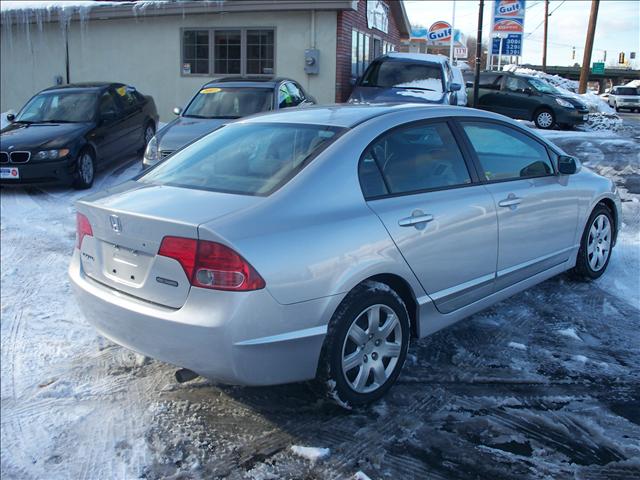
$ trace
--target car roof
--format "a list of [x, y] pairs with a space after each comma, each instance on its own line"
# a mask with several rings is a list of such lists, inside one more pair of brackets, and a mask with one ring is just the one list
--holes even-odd
[[202, 88], [221, 86], [256, 88], [275, 88], [276, 85], [284, 81], [296, 81], [289, 78], [283, 77], [255, 77], [249, 76], [245, 77], [239, 76], [233, 76], [229, 77], [223, 77], [207, 82]]
[[421, 62], [443, 64], [449, 59], [443, 55], [437, 54], [407, 53], [398, 52], [390, 52], [377, 58], [382, 59], [386, 58], [417, 62]]
[[390, 113], [413, 109], [423, 109], [427, 114], [424, 118], [436, 118], [440, 116], [460, 115], [465, 114], [472, 116], [480, 115], [492, 117], [491, 113], [467, 108], [447, 105], [400, 103], [381, 103], [377, 104], [339, 104], [291, 109], [285, 109], [272, 112], [261, 113], [238, 121], [238, 123], [283, 123], [304, 124], [325, 125], [346, 128], [350, 128], [369, 120]]
[[60, 85], [53, 86], [42, 90], [44, 91], [66, 90], [71, 89], [80, 90], [85, 89], [90, 90], [105, 89], [109, 87], [119, 87], [125, 84], [120, 83], [110, 82], [81, 82], [79, 83], [75, 83]]

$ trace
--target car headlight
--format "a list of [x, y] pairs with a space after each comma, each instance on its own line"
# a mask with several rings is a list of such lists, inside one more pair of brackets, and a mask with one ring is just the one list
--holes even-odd
[[566, 100], [559, 98], [556, 97], [555, 100], [560, 106], [567, 108], [574, 108], [573, 104], [572, 104]]
[[65, 157], [69, 154], [69, 149], [57, 149], [53, 150], [46, 150], [40, 151], [35, 154], [35, 157], [40, 160], [52, 160]]
[[145, 160], [151, 163], [158, 162], [158, 144], [156, 136], [153, 136], [151, 140], [148, 143], [145, 150], [144, 157]]

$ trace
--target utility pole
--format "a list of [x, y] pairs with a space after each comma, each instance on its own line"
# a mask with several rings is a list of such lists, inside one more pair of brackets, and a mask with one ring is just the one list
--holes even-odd
[[484, 0], [479, 0], [479, 8], [477, 32], [477, 40], [475, 58], [475, 70], [473, 90], [472, 107], [476, 107], [478, 98], [480, 75], [480, 68], [482, 49], [483, 14], [484, 4]]
[[591, 61], [598, 11], [600, 0], [592, 0], [589, 22], [582, 65], [581, 69], [578, 94], [582, 94], [586, 93]]
[[543, 53], [542, 62], [542, 69], [546, 74], [547, 60], [547, 49], [548, 27], [548, 21], [549, 15], [548, 11], [549, 9], [549, 0], [545, 0], [544, 27]]
[[456, 0], [453, 0], [453, 8], [452, 15], [451, 30], [450, 51], [450, 64], [453, 65], [454, 55], [454, 48], [455, 26], [455, 18], [456, 4]]

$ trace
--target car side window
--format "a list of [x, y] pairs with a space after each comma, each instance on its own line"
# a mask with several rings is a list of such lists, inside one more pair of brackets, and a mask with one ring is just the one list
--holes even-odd
[[100, 118], [115, 118], [119, 113], [119, 108], [113, 95], [109, 90], [101, 95], [99, 103], [99, 110]]
[[293, 100], [290, 92], [285, 83], [279, 86], [278, 100], [279, 108], [285, 108], [293, 106]]
[[472, 182], [461, 152], [447, 124], [443, 122], [396, 129], [381, 137], [369, 146], [362, 156], [359, 166], [360, 183], [365, 197], [369, 198], [389, 194], [399, 194], [464, 185]]
[[501, 83], [502, 75], [494, 74], [485, 74], [481, 75], [479, 83], [479, 88], [491, 90], [499, 90]]
[[138, 107], [140, 103], [135, 95], [135, 90], [133, 87], [122, 85], [115, 89], [121, 104], [125, 111]]
[[498, 124], [475, 122], [460, 122], [472, 146], [476, 153], [485, 175], [488, 181], [509, 180], [554, 175], [554, 170], [546, 147], [530, 137], [512, 128]]
[[523, 79], [516, 77], [506, 77], [504, 86], [507, 91], [520, 93], [524, 93], [525, 89], [530, 88], [527, 82]]

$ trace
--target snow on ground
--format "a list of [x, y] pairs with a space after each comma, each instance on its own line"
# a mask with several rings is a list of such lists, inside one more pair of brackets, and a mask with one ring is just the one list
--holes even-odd
[[[0, 193], [0, 295], [1, 383], [0, 474], [3, 479], [34, 479], [227, 478], [231, 480], [289, 478], [438, 478], [536, 479], [541, 478], [640, 478], [640, 351], [640, 247], [640, 127], [634, 131], [600, 133], [563, 131], [551, 138], [569, 153], [583, 159], [585, 166], [614, 179], [623, 196], [623, 228], [608, 270], [598, 282], [582, 283], [562, 274], [427, 338], [412, 343], [403, 375], [380, 404], [347, 412], [325, 400], [320, 400], [303, 384], [261, 388], [221, 386], [203, 378], [177, 385], [173, 366], [140, 357], [98, 336], [82, 317], [73, 300], [65, 271], [74, 245], [74, 200], [125, 180], [139, 172], [140, 159], [132, 158], [101, 173], [90, 193], [55, 187], [1, 188]], [[294, 454], [291, 446], [321, 445], [332, 453], [316, 463]], [[558, 332], [572, 328], [582, 341]], [[526, 350], [506, 348], [510, 341], [526, 346]]]
[[327, 448], [309, 447], [294, 445], [291, 447], [291, 451], [295, 454], [312, 462], [328, 457], [330, 454], [330, 449]]

